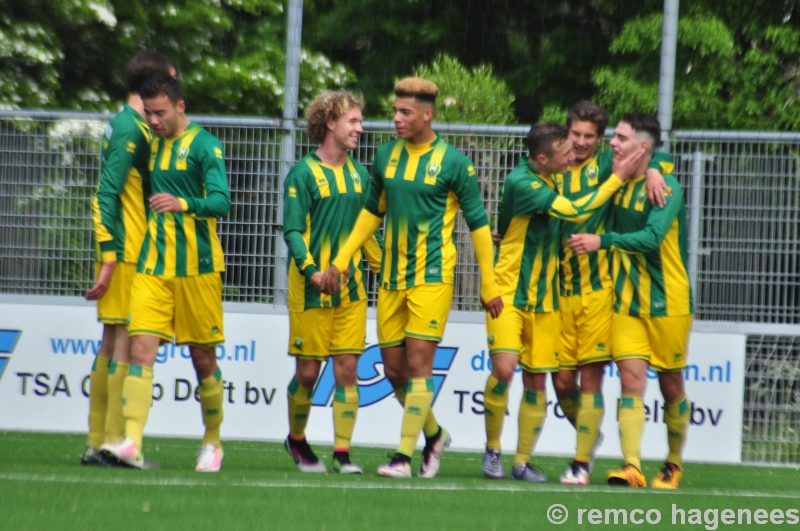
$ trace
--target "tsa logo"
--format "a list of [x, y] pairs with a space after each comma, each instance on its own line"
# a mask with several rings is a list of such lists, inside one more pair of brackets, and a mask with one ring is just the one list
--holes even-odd
[[[358, 363], [357, 376], [360, 393], [359, 407], [365, 407], [376, 403], [392, 395], [394, 391], [390, 382], [384, 375], [379, 345], [374, 345], [367, 348]], [[433, 363], [434, 396], [433, 402], [434, 404], [458, 350], [457, 347], [440, 347], [436, 351]], [[325, 364], [322, 374], [315, 390], [312, 405], [326, 407], [331, 403], [335, 386], [335, 380], [333, 372], [333, 364], [330, 359]]]
[[0, 330], [0, 377], [1, 379], [6, 366], [10, 360], [10, 356], [14, 349], [22, 332], [19, 330]]

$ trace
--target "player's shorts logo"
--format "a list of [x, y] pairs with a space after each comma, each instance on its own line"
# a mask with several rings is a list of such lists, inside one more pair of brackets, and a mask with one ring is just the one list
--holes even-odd
[[303, 346], [303, 339], [299, 337], [296, 337], [293, 342], [295, 347], [302, 350]]
[[[369, 406], [393, 395], [394, 390], [389, 380], [385, 377], [379, 345], [372, 345], [365, 350], [364, 354], [359, 357], [357, 372], [359, 391], [359, 407]], [[458, 347], [445, 347], [439, 346], [436, 351], [433, 363], [434, 403], [441, 389], [457, 353]], [[333, 371], [333, 362], [329, 359], [325, 364], [313, 396], [313, 405], [324, 407], [332, 404], [335, 386], [335, 381]]]
[[180, 162], [184, 162], [187, 158], [189, 154], [189, 147], [187, 146], [182, 146], [179, 148], [178, 155], [178, 161]]
[[22, 332], [21, 330], [0, 330], [0, 378], [2, 378], [3, 373], [8, 363]]

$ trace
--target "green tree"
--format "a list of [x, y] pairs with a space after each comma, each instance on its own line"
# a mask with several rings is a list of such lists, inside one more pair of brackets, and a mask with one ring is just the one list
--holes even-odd
[[[436, 103], [436, 121], [447, 123], [475, 123], [506, 124], [514, 119], [513, 107], [514, 97], [503, 80], [496, 78], [493, 74], [491, 65], [482, 64], [470, 69], [466, 68], [454, 57], [443, 54], [438, 56], [428, 65], [421, 65], [414, 69], [413, 75], [425, 78], [435, 83], [440, 91]], [[394, 95], [392, 94], [383, 99], [382, 106], [386, 118], [391, 119]]]

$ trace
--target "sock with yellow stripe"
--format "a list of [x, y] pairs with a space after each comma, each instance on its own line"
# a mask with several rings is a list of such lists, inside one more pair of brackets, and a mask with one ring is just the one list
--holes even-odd
[[89, 431], [87, 439], [87, 446], [97, 448], [104, 443], [105, 435], [105, 427], [109, 401], [108, 392], [109, 359], [103, 356], [97, 355], [94, 360], [90, 376], [89, 411]]
[[139, 365], [131, 364], [123, 385], [122, 400], [122, 409], [125, 422], [125, 436], [133, 442], [137, 449], [142, 450], [143, 431], [148, 419], [153, 397], [153, 369]]
[[508, 403], [508, 383], [498, 381], [494, 376], [490, 375], [487, 381], [484, 394], [484, 411], [485, 425], [487, 440], [487, 448], [500, 451], [501, 447], [500, 438]]
[[334, 452], [348, 452], [350, 447], [352, 437], [357, 417], [359, 404], [359, 390], [357, 385], [344, 387], [336, 385], [335, 389], [333, 407], [333, 420], [335, 436], [334, 447]]
[[434, 386], [432, 378], [414, 378], [409, 381], [406, 391], [403, 419], [401, 433], [401, 441], [397, 452], [410, 457], [413, 455], [416, 444], [431, 408]]
[[109, 365], [108, 380], [108, 411], [105, 426], [105, 442], [112, 444], [119, 444], [125, 437], [125, 424], [122, 409], [122, 395], [124, 382], [129, 370], [130, 364], [123, 362], [111, 361]]
[[[429, 439], [436, 436], [439, 431], [439, 425], [432, 409], [430, 409], [428, 415], [425, 420], [425, 423], [423, 427], [423, 432], [426, 438]], [[397, 399], [404, 408], [405, 405], [405, 400], [407, 392], [405, 388], [394, 388], [395, 395]]]
[[519, 466], [529, 462], [532, 453], [535, 447], [536, 442], [541, 432], [543, 423], [546, 415], [546, 399], [545, 392], [528, 389], [524, 389], [519, 414], [519, 429], [517, 449], [514, 466]]
[[199, 393], [203, 420], [205, 427], [205, 433], [201, 443], [204, 447], [207, 444], [212, 444], [217, 447], [221, 447], [221, 439], [220, 432], [221, 424], [224, 418], [223, 405], [223, 395], [224, 385], [221, 375], [221, 370], [217, 367], [213, 375], [199, 381]]
[[631, 464], [641, 471], [641, 442], [644, 430], [645, 422], [645, 414], [643, 401], [641, 397], [627, 395], [623, 395], [619, 402], [618, 418], [619, 426], [621, 447], [625, 460], [626, 464]]
[[305, 436], [305, 430], [312, 405], [313, 389], [305, 388], [293, 377], [288, 387], [288, 407], [290, 434], [297, 440], [302, 440]]
[[690, 413], [690, 405], [687, 397], [685, 394], [681, 399], [672, 404], [667, 404], [666, 408], [665, 419], [667, 425], [669, 453], [667, 461], [682, 467], [682, 450], [686, 440], [686, 427], [689, 421]]
[[588, 464], [592, 456], [592, 450], [596, 442], [600, 432], [600, 428], [604, 414], [604, 402], [602, 394], [598, 393], [596, 394], [581, 394], [580, 399], [580, 406], [577, 417], [577, 445], [576, 460]]
[[558, 398], [558, 402], [565, 416], [573, 427], [577, 427], [577, 419], [581, 405], [581, 392], [577, 390], [568, 398]]

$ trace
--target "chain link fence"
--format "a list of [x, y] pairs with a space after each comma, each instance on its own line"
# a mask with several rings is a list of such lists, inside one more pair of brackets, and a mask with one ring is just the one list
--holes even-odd
[[[772, 326], [767, 333], [748, 332], [742, 457], [746, 462], [800, 464], [800, 358], [798, 341], [800, 320], [800, 133], [673, 132], [670, 148], [676, 163], [674, 174], [683, 185], [690, 216], [690, 272], [696, 300], [697, 320], [714, 321]], [[90, 201], [99, 179], [99, 140], [108, 115], [35, 111], [0, 111], [0, 294], [80, 296], [92, 285], [94, 266]], [[283, 127], [278, 119], [193, 117], [224, 143], [233, 206], [229, 215], [218, 226], [227, 264], [224, 298], [227, 302], [267, 304], [283, 299], [276, 271], [286, 263], [281, 253], [280, 173]], [[525, 153], [523, 142], [528, 127], [438, 125], [435, 130], [473, 161], [490, 220], [494, 223], [504, 177]], [[465, 223], [459, 217], [455, 239], [459, 248], [453, 310], [480, 311], [478, 269]], [[352, 156], [369, 167], [377, 146], [394, 138], [392, 123], [365, 122], [360, 144]], [[313, 148], [305, 134], [297, 132], [295, 161]]]

